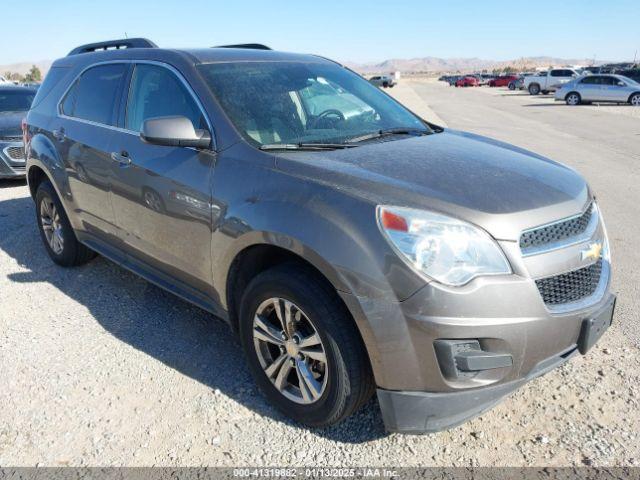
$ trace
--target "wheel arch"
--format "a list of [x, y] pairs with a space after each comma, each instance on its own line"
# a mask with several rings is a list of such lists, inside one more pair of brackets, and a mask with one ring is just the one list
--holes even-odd
[[346, 301], [346, 299], [353, 300], [355, 296], [344, 290], [349, 288], [338, 279], [338, 273], [318, 256], [316, 256], [307, 249], [303, 256], [296, 252], [282, 246], [271, 243], [255, 243], [244, 248], [235, 255], [229, 268], [225, 283], [225, 299], [229, 323], [233, 331], [237, 333], [239, 329], [239, 310], [242, 294], [253, 278], [268, 269], [285, 264], [295, 264], [324, 283], [330, 291], [334, 291], [338, 300], [353, 321], [364, 347], [368, 354], [368, 361], [376, 378], [382, 370], [379, 364], [380, 356], [374, 334], [370, 326], [359, 309], [357, 301]]
[[630, 103], [633, 96], [638, 95], [640, 95], [640, 90], [638, 91], [636, 91], [630, 94], [627, 100], [628, 103]]
[[298, 265], [320, 278], [333, 289], [339, 292], [350, 293], [350, 288], [341, 280], [339, 275], [331, 265], [325, 261], [316, 253], [307, 247], [302, 249], [296, 248], [290, 243], [287, 247], [280, 242], [266, 241], [248, 243], [238, 250], [228, 262], [227, 274], [224, 280], [224, 293], [220, 296], [224, 299], [229, 316], [233, 328], [237, 322], [238, 304], [247, 285], [255, 276], [273, 267], [287, 263], [292, 263]]
[[68, 174], [63, 161], [54, 145], [46, 135], [40, 133], [33, 136], [27, 147], [27, 169], [26, 176], [31, 196], [35, 199], [36, 192], [39, 185], [42, 181], [47, 180], [51, 183], [65, 211], [73, 228], [77, 228], [75, 218], [68, 213], [73, 209], [70, 204], [74, 200], [70, 190]]
[[573, 90], [571, 91], [570, 91], [565, 95], [564, 100], [566, 101], [569, 96], [569, 95], [574, 94], [578, 95], [578, 97], [581, 101], [582, 99], [582, 98], [579, 92], [574, 90]]

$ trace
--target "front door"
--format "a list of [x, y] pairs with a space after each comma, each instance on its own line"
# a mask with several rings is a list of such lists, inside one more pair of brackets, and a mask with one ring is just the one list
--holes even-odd
[[138, 135], [145, 119], [179, 114], [191, 119], [196, 128], [206, 127], [205, 117], [190, 91], [175, 71], [159, 64], [136, 64], [131, 78], [124, 120], [124, 131], [115, 132], [110, 148], [117, 167], [112, 187], [112, 201], [120, 234], [130, 257], [156, 273], [178, 280], [201, 293], [207, 293], [212, 283], [210, 250], [212, 230], [211, 180], [215, 159], [214, 152], [182, 147], [170, 147], [145, 144]]
[[602, 100], [601, 83], [601, 76], [596, 75], [592, 75], [586, 77], [580, 81], [580, 85], [579, 92], [583, 101], [595, 101]]

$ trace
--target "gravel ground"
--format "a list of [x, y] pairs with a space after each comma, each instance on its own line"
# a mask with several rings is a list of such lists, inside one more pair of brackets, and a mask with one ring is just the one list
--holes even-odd
[[0, 181], [0, 465], [148, 466], [152, 465], [409, 466], [640, 465], [640, 349], [638, 308], [640, 269], [640, 253], [633, 240], [640, 238], [640, 119], [595, 107], [570, 109], [545, 98], [506, 93], [501, 89], [453, 89], [433, 82], [406, 83], [393, 90], [414, 102], [426, 102], [449, 126], [484, 133], [563, 160], [586, 175], [596, 191], [608, 222], [616, 264], [615, 288], [619, 293], [617, 316], [611, 330], [590, 353], [525, 386], [493, 410], [454, 430], [423, 436], [388, 435], [383, 430], [376, 402], [372, 400], [364, 409], [343, 424], [326, 430], [308, 430], [289, 422], [269, 406], [252, 383], [235, 339], [223, 323], [99, 257], [82, 268], [67, 270], [52, 265], [42, 247], [35, 226], [33, 205], [24, 183]]

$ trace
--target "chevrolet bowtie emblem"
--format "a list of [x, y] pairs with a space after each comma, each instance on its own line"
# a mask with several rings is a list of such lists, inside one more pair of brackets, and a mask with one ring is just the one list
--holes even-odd
[[581, 260], [584, 261], [589, 259], [596, 260], [600, 258], [603, 246], [601, 242], [596, 242], [589, 245], [589, 248], [581, 251]]

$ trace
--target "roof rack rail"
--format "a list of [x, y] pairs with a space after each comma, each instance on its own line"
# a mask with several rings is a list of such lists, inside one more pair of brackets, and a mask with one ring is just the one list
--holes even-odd
[[272, 50], [271, 48], [263, 44], [255, 43], [249, 43], [247, 44], [240, 44], [226, 45], [222, 45], [211, 47], [212, 48], [232, 48], [245, 49], [268, 50]]
[[158, 48], [156, 44], [149, 40], [144, 38], [130, 38], [125, 39], [113, 40], [82, 45], [73, 49], [67, 56], [93, 52], [101, 50], [131, 48]]

